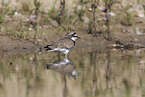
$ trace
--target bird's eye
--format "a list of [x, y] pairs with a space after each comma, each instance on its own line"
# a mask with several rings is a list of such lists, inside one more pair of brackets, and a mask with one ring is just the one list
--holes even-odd
[[70, 35], [73, 36], [74, 36], [74, 34]]

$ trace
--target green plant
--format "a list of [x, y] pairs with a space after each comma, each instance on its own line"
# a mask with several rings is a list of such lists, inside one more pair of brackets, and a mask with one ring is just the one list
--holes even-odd
[[34, 14], [35, 17], [33, 22], [30, 18], [29, 22], [33, 27], [35, 31], [34, 37], [33, 40], [34, 43], [34, 39], [35, 40], [38, 33], [38, 27], [39, 21], [38, 20], [38, 16], [40, 9], [40, 8], [42, 4], [40, 1], [34, 0], [34, 2], [33, 2], [35, 7], [35, 9], [34, 7], [31, 11], [30, 9], [29, 18], [31, 16], [34, 11], [35, 16]]
[[134, 23], [134, 13], [130, 12], [125, 12], [125, 14], [123, 14], [123, 15], [120, 22], [121, 22], [122, 25], [128, 26], [132, 26]]
[[2, 8], [0, 8], [0, 14], [1, 12], [0, 17], [0, 24], [4, 23], [4, 19], [7, 14], [8, 14], [9, 10], [9, 8], [7, 8], [7, 4], [3, 4], [4, 0], [2, 3]]
[[88, 29], [87, 33], [88, 31], [88, 34], [92, 34], [93, 30], [93, 25], [92, 21], [89, 21]]
[[42, 4], [40, 1], [34, 0], [35, 10], [35, 15], [38, 16], [39, 10]]
[[77, 15], [77, 19], [78, 17], [80, 21], [83, 21], [82, 17], [83, 17], [86, 11], [87, 10], [83, 9], [84, 4], [82, 2], [80, 6], [81, 8], [80, 9], [76, 8], [75, 9], [74, 13]]
[[30, 2], [26, 1], [23, 1], [22, 4], [22, 9], [25, 11], [30, 11], [29, 5], [30, 7]]
[[91, 4], [91, 8], [92, 10], [91, 11], [93, 15], [92, 14], [92, 19], [93, 20], [89, 21], [89, 26], [88, 33], [91, 34], [95, 34], [93, 35], [97, 36], [96, 25], [96, 14], [97, 4], [99, 4], [99, 0], [98, 1], [96, 0], [92, 0], [86, 3], [90, 3]]

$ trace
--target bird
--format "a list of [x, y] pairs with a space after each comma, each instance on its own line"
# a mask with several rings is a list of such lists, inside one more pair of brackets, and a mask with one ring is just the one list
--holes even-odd
[[77, 35], [75, 31], [73, 32], [72, 32], [66, 35], [66, 37], [59, 39], [51, 44], [52, 45], [47, 45], [43, 48], [47, 51], [51, 51], [65, 54], [66, 59], [67, 57], [67, 55], [72, 49], [75, 45], [75, 42], [77, 38], [81, 38], [78, 36]]

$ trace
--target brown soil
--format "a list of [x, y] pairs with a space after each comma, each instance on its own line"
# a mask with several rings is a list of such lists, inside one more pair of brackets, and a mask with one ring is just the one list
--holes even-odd
[[[41, 47], [41, 45], [37, 45], [30, 41], [27, 41], [23, 39], [12, 39], [7, 36], [0, 36], [0, 50], [2, 54], [4, 52], [9, 53], [26, 52], [36, 51], [37, 52], [39, 47]], [[110, 44], [114, 44], [116, 43], [112, 41], [108, 41], [102, 36], [100, 36], [96, 37], [90, 34], [84, 33], [86, 34], [82, 33], [79, 33], [79, 36], [81, 36], [81, 39], [78, 39], [76, 42], [76, 46], [75, 48], [82, 50], [86, 52], [90, 51], [106, 49], [106, 47]], [[118, 35], [114, 35], [118, 38], [116, 39], [120, 39], [124, 44], [132, 42], [133, 43], [138, 44], [145, 45], [145, 41], [144, 43], [145, 38], [144, 35], [139, 36], [126, 34], [125, 35], [123, 34], [116, 34]], [[43, 45], [51, 44], [51, 41], [48, 41], [48, 43], [46, 42], [45, 41]], [[57, 39], [61, 37], [57, 36], [55, 38]], [[135, 41], [135, 39], [138, 39], [138, 41]], [[53, 36], [52, 39], [49, 40], [53, 40]]]
[[23, 52], [30, 51], [34, 51], [32, 50], [37, 49], [36, 46], [36, 45], [31, 42], [29, 42], [25, 40], [15, 40], [17, 39], [14, 40], [10, 38], [7, 36], [0, 36], [0, 50], [2, 54], [3, 52], [12, 53]]

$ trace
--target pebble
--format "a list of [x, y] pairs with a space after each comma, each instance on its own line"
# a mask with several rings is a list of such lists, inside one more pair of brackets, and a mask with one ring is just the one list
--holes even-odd
[[142, 35], [143, 33], [139, 31], [139, 30], [138, 26], [137, 28], [135, 28], [137, 36], [138, 35]]
[[139, 41], [139, 39], [134, 39], [134, 41]]
[[112, 16], [115, 16], [116, 14], [112, 12], [107, 13]]

